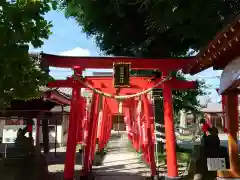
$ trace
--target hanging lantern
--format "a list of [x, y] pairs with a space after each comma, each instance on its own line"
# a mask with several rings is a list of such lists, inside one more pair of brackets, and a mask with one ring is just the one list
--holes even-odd
[[126, 87], [130, 87], [130, 65], [132, 64], [128, 63], [115, 63], [113, 64], [114, 78], [114, 87], [117, 88]]

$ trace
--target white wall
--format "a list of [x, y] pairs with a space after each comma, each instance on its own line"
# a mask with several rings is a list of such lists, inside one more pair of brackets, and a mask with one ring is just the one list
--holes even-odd
[[[3, 141], [1, 142], [6, 143], [14, 143], [15, 140], [17, 136], [17, 132], [19, 128], [23, 128], [26, 126], [22, 125], [4, 125], [3, 128], [2, 134]], [[64, 144], [62, 134], [62, 125], [58, 125], [57, 128], [57, 142], [61, 144]], [[49, 131], [49, 143], [55, 143], [55, 127], [56, 126], [52, 125], [48, 127], [53, 127], [53, 131]], [[42, 129], [40, 126], [40, 133], [39, 142], [41, 143], [43, 142]], [[35, 143], [36, 132], [36, 130], [34, 127], [33, 130], [33, 137]]]
[[[5, 120], [0, 120], [0, 137], [3, 138], [3, 143], [14, 143], [14, 142], [16, 138], [18, 129], [20, 128], [24, 128], [26, 126], [22, 125], [5, 125]], [[57, 142], [62, 145], [66, 145], [67, 139], [67, 134], [64, 135], [64, 131], [66, 133], [68, 130], [69, 121], [69, 117], [68, 115], [64, 115], [62, 125], [58, 125], [57, 128]], [[49, 125], [49, 128], [53, 130], [51, 131], [49, 131], [49, 143], [55, 143], [55, 125]], [[42, 129], [41, 125], [39, 129], [40, 133], [39, 142], [41, 143], [43, 142], [42, 133]], [[33, 126], [33, 138], [35, 142], [36, 131], [36, 128], [37, 127]], [[36, 119], [32, 119], [34, 120], [36, 121]], [[34, 123], [36, 124], [36, 122]]]

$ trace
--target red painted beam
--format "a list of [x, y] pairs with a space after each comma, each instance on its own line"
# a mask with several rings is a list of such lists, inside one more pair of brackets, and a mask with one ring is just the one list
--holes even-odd
[[[148, 81], [149, 78], [137, 77], [131, 77], [130, 80], [130, 88], [121, 88], [121, 91], [127, 92], [131, 93], [133, 91], [135, 92], [136, 89], [147, 89], [152, 87], [159, 81]], [[110, 92], [114, 92], [115, 90], [113, 82], [112, 77], [86, 77], [85, 82], [89, 84], [95, 88], [104, 90], [105, 89], [111, 89]], [[198, 84], [194, 81], [188, 81], [173, 79], [170, 80], [164, 83], [167, 83], [173, 89], [183, 90], [196, 89]], [[73, 79], [74, 78], [69, 78], [66, 80], [57, 80], [48, 84], [48, 87], [72, 87]], [[162, 84], [161, 84], [156, 88], [163, 88]], [[84, 88], [80, 83], [79, 86], [83, 87]], [[124, 90], [127, 89], [128, 91]]]
[[[65, 80], [56, 80], [48, 83], [47, 86], [47, 87], [52, 88], [58, 87], [67, 88], [73, 87], [73, 82], [74, 82], [73, 78], [69, 78]], [[84, 88], [83, 86], [79, 84], [80, 87], [83, 88]]]
[[98, 69], [112, 69], [113, 67], [113, 63], [123, 62], [130, 63], [131, 63], [131, 69], [157, 69], [163, 72], [166, 72], [181, 69], [187, 66], [187, 64], [191, 63], [193, 60], [193, 58], [173, 58], [151, 59], [140, 58], [128, 57], [79, 57], [61, 56], [42, 53], [41, 56], [42, 57], [42, 61], [49, 65], [49, 66], [65, 68], [72, 68], [78, 66], [79, 66], [83, 69], [95, 68]]

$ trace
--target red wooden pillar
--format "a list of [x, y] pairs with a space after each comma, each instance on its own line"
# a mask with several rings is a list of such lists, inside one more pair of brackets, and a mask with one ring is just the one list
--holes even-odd
[[148, 146], [148, 154], [150, 162], [151, 174], [152, 176], [156, 176], [156, 165], [154, 155], [154, 149], [153, 138], [151, 128], [151, 124], [152, 126], [151, 122], [148, 101], [146, 93], [144, 96], [143, 94], [143, 103], [144, 109], [145, 119], [147, 122], [147, 130]]
[[[144, 145], [144, 142], [142, 138], [143, 137], [147, 137], [143, 135], [145, 134], [146, 136], [147, 127], [143, 125], [146, 125], [146, 117], [144, 122], [143, 120], [143, 109], [144, 111], [143, 103], [141, 99], [139, 99], [136, 107], [136, 112], [137, 116], [135, 120], [135, 148], [137, 151], [138, 153], [141, 149], [143, 143]], [[145, 139], [145, 142], [147, 142], [147, 139]]]
[[92, 99], [92, 101], [90, 113], [90, 118], [88, 128], [88, 133], [86, 145], [84, 152], [85, 152], [84, 157], [84, 161], [83, 172], [82, 176], [86, 176], [88, 172], [91, 167], [90, 161], [92, 161], [91, 156], [92, 146], [93, 132], [96, 130], [92, 128], [96, 125], [95, 124], [94, 120], [95, 121], [97, 117], [95, 117], [96, 111], [97, 113], [98, 107], [97, 109], [99, 102], [99, 95], [95, 93], [94, 92]]
[[177, 159], [176, 150], [176, 141], [174, 125], [173, 110], [173, 105], [172, 90], [170, 86], [166, 83], [165, 83], [163, 87], [164, 109], [164, 119], [166, 138], [166, 149], [167, 163], [167, 167], [168, 171], [167, 175], [170, 179], [174, 178], [174, 179], [178, 177]]
[[107, 105], [108, 110], [107, 111], [109, 112], [107, 120], [106, 129], [106, 131], [104, 139], [104, 146], [106, 146], [109, 140], [111, 135], [112, 125], [112, 119], [113, 117], [111, 113], [110, 114], [110, 110], [108, 106]]
[[106, 123], [105, 128], [105, 133], [103, 133], [103, 147], [102, 145], [103, 149], [106, 145], [109, 137], [110, 137], [112, 126], [113, 125], [109, 123], [112, 122], [112, 115], [110, 114], [108, 114], [106, 120], [105, 118]]
[[103, 133], [102, 137], [103, 141], [103, 146], [104, 148], [107, 143], [110, 137], [112, 128], [112, 114], [109, 107], [109, 99], [105, 99], [104, 106], [104, 114], [106, 114], [106, 115], [103, 120], [104, 122], [105, 120], [105, 124]]
[[237, 160], [239, 159], [238, 152], [238, 137], [237, 139], [238, 126], [236, 126], [236, 122], [238, 122], [238, 96], [236, 95], [230, 94], [232, 95], [228, 95], [227, 100], [227, 108], [228, 126], [228, 134], [229, 132], [228, 141], [229, 150], [230, 162], [230, 168], [235, 172], [240, 169], [239, 164], [237, 164]]
[[84, 98], [80, 96], [78, 103], [78, 106], [77, 107], [79, 108], [78, 112], [76, 116], [78, 117], [76, 117], [77, 119], [77, 143], [81, 143], [83, 140], [83, 131], [84, 133], [83, 125], [83, 121], [85, 113], [86, 105]]
[[104, 147], [104, 142], [105, 142], [104, 138], [106, 134], [109, 131], [107, 130], [109, 123], [108, 125], [109, 112], [107, 110], [106, 98], [103, 97], [102, 106], [102, 115], [100, 123], [99, 121], [98, 131], [99, 135], [98, 133], [98, 151], [101, 151]]
[[224, 95], [221, 96], [222, 100], [222, 112], [223, 124], [222, 122], [224, 130], [226, 127], [227, 129], [226, 115], [226, 110], [225, 106], [226, 102], [226, 96]]
[[99, 110], [100, 112], [99, 106], [101, 101], [100, 100], [101, 96], [100, 98], [99, 94], [96, 102], [94, 116], [93, 127], [91, 143], [92, 144], [91, 149], [91, 153], [90, 168], [92, 168], [92, 164], [94, 157], [96, 149], [96, 145], [97, 131], [98, 126], [99, 114]]
[[68, 135], [67, 144], [66, 157], [64, 171], [64, 180], [73, 180], [74, 178], [74, 171], [75, 161], [76, 149], [77, 131], [77, 116], [78, 108], [82, 108], [80, 107], [78, 107], [80, 98], [80, 89], [78, 86], [77, 82], [74, 81], [73, 84], [72, 96], [70, 113], [69, 124]]
[[219, 179], [223, 179], [224, 180], [228, 178], [232, 178], [232, 179], [236, 178], [239, 179], [240, 177], [240, 163], [238, 145], [238, 139], [237, 135], [238, 131], [238, 126], [235, 124], [238, 123], [238, 96], [234, 94], [230, 94], [226, 96], [225, 95], [226, 109], [226, 117], [228, 125], [228, 150], [229, 154], [230, 170], [224, 171], [218, 171], [218, 175]]

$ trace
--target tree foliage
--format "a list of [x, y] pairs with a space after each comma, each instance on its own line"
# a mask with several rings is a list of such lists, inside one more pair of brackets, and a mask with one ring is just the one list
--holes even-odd
[[1, 0], [0, 3], [0, 59], [0, 106], [8, 105], [11, 100], [16, 99], [27, 99], [35, 97], [39, 94], [39, 87], [46, 84], [49, 79], [48, 73], [42, 70], [40, 66], [40, 63], [37, 58], [29, 55], [29, 46], [32, 46], [37, 49], [43, 45], [43, 40], [48, 38], [50, 34], [51, 23], [44, 20], [44, 15], [51, 10], [52, 7], [49, 0], [39, 1], [25, 1], [25, 4], [21, 1], [16, 2], [5, 0]]
[[[103, 52], [108, 55], [146, 57], [150, 58], [173, 57], [179, 57], [190, 56], [189, 50], [192, 49], [192, 53], [199, 51], [201, 47], [205, 46], [226, 23], [237, 14], [240, 9], [240, 0], [234, 0], [230, 1], [212, 0], [207, 2], [200, 0], [189, 1], [187, 0], [112, 0], [93, 1], [87, 0], [77, 0], [75, 1], [63, 1], [62, 6], [66, 13], [66, 16], [75, 18], [79, 25], [81, 25], [83, 31], [89, 36], [95, 37], [96, 42]], [[199, 82], [199, 88], [195, 91], [182, 92], [178, 91], [174, 91], [174, 107], [176, 113], [181, 109], [192, 110], [196, 110], [195, 107], [199, 105], [196, 96], [204, 94], [203, 88], [207, 86], [203, 82]], [[185, 79], [184, 75], [178, 72], [176, 75], [178, 79]]]
[[95, 37], [100, 48], [107, 54], [118, 55], [152, 57], [181, 56], [185, 56], [190, 47], [197, 52], [201, 47], [206, 45], [215, 35], [221, 28], [223, 24], [227, 21], [240, 10], [240, 0], [229, 0], [225, 1], [219, 0], [212, 0], [207, 2], [200, 0], [196, 0], [192, 1], [188, 0], [103, 0], [99, 1], [95, 0], [76, 0], [74, 1], [67, 1], [63, 6], [66, 10], [67, 16], [74, 17], [88, 35]]

